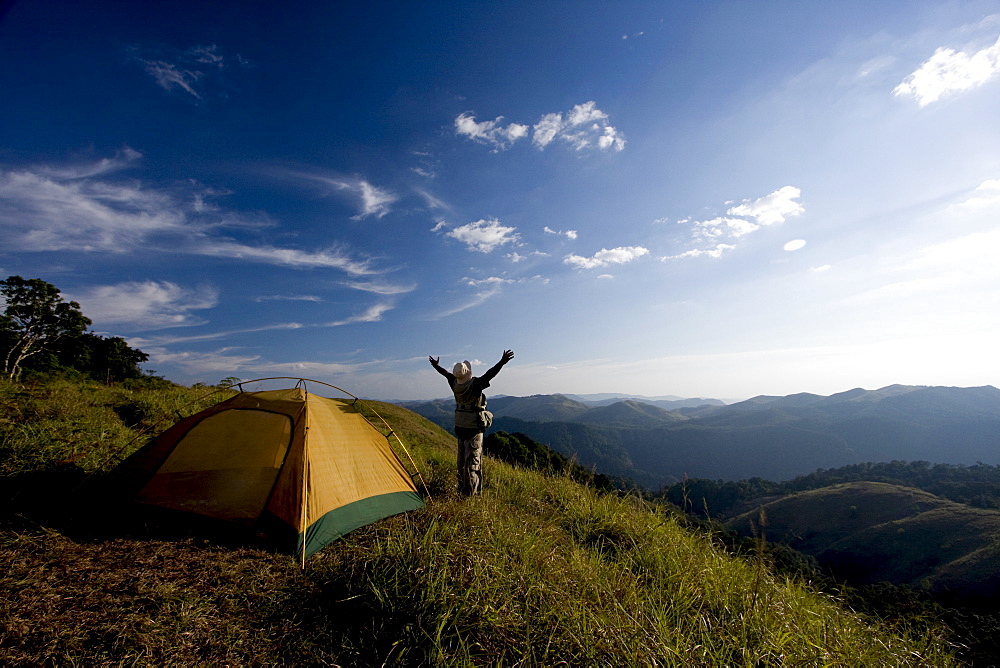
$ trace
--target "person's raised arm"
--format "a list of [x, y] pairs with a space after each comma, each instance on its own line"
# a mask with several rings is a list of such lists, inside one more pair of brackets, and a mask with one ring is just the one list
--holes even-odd
[[509, 362], [514, 356], [513, 350], [505, 350], [500, 361], [486, 372], [481, 378], [487, 382], [497, 375], [503, 366]]
[[432, 366], [437, 372], [446, 377], [452, 375], [444, 369], [439, 365], [440, 357], [436, 358], [429, 356], [429, 361]]

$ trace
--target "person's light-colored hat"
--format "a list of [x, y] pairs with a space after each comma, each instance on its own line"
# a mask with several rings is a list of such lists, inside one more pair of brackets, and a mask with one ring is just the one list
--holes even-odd
[[458, 382], [465, 382], [472, 378], [472, 374], [471, 363], [467, 360], [459, 363], [456, 363], [453, 369], [453, 374]]

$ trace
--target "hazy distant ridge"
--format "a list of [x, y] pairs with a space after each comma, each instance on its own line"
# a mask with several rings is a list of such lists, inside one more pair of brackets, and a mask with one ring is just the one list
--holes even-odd
[[[494, 430], [520, 431], [587, 466], [597, 466], [601, 473], [629, 477], [652, 488], [687, 476], [735, 481], [756, 476], [781, 481], [819, 469], [869, 461], [916, 460], [957, 464], [1000, 463], [1000, 390], [992, 386], [967, 388], [893, 385], [875, 390], [854, 389], [828, 396], [801, 393], [784, 396], [760, 396], [728, 405], [716, 400], [666, 399], [674, 405], [666, 408], [648, 399], [580, 401], [581, 395], [545, 395], [491, 398], [488, 404], [495, 415]], [[450, 429], [453, 405], [449, 399], [407, 404], [409, 408]]]

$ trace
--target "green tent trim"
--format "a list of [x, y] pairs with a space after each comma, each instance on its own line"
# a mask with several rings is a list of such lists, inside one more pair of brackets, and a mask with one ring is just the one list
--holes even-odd
[[304, 538], [305, 542], [304, 557], [309, 557], [328, 543], [339, 538], [353, 530], [390, 516], [424, 507], [424, 502], [416, 492], [403, 491], [374, 496], [356, 501], [330, 511], [308, 527], [305, 532], [299, 533], [296, 552], [302, 554]]

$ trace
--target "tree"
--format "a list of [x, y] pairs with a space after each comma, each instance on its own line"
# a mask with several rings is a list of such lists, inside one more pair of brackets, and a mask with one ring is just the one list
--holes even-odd
[[26, 361], [44, 352], [57, 352], [57, 345], [62, 339], [81, 336], [92, 321], [83, 315], [77, 302], [64, 302], [57, 287], [39, 279], [25, 279], [19, 276], [11, 276], [0, 282], [0, 291], [5, 307], [0, 320], [0, 353], [3, 357], [3, 372], [11, 381], [17, 377]]

